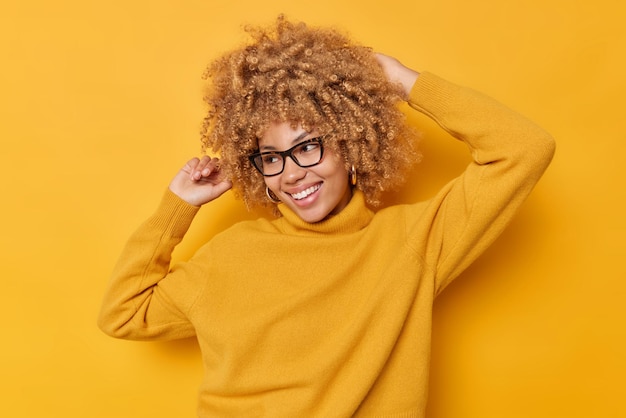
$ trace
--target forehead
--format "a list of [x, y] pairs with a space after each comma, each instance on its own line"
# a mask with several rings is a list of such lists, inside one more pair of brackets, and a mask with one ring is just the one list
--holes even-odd
[[258, 139], [258, 143], [259, 149], [288, 149], [296, 143], [309, 137], [312, 133], [307, 131], [299, 124], [294, 125], [294, 124], [287, 122], [272, 122]]

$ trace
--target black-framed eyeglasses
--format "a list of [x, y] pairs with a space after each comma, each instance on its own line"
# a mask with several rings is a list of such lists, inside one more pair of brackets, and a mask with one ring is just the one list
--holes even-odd
[[249, 160], [262, 175], [267, 177], [281, 174], [284, 170], [286, 158], [289, 157], [299, 166], [304, 168], [313, 166], [319, 164], [322, 160], [324, 148], [323, 145], [323, 136], [312, 138], [299, 143], [285, 151], [274, 151], [256, 152], [248, 156]]

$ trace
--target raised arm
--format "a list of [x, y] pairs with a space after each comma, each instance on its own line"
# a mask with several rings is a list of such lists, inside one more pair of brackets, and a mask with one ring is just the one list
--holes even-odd
[[377, 57], [390, 80], [402, 84], [407, 92], [407, 100], [410, 106], [430, 117], [452, 136], [466, 143], [470, 150], [473, 161], [461, 176], [450, 183], [433, 198], [419, 220], [414, 221], [414, 230], [408, 233], [415, 239], [414, 246], [436, 273], [436, 290], [440, 291], [483, 252], [496, 238], [510, 221], [519, 207], [529, 194], [551, 161], [555, 147], [554, 141], [550, 135], [537, 125], [498, 102], [476, 91], [455, 85], [429, 73], [418, 73], [405, 67], [395, 59], [381, 55]]
[[[143, 223], [128, 241], [114, 269], [109, 286], [104, 298], [98, 320], [99, 327], [107, 334], [117, 338], [138, 339], [170, 339], [194, 336], [194, 329], [187, 319], [187, 311], [195, 299], [191, 279], [202, 276], [192, 270], [199, 268], [193, 263], [187, 263], [181, 268], [170, 270], [171, 255], [175, 247], [183, 238], [200, 206], [218, 197], [231, 187], [230, 182], [220, 177], [217, 158], [192, 159], [177, 173], [154, 214]], [[173, 286], [177, 288], [175, 292], [167, 292]], [[166, 278], [169, 286], [161, 286]]]

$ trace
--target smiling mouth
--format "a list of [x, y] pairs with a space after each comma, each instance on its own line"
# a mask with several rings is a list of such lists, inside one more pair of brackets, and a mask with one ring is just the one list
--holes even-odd
[[320, 189], [321, 185], [322, 184], [318, 184], [313, 186], [312, 186], [300, 192], [294, 194], [290, 194], [291, 197], [296, 200], [301, 200], [307, 197], [315, 192]]

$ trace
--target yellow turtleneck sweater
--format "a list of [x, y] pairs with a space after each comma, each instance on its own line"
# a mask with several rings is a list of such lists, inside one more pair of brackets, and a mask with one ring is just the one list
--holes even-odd
[[551, 160], [555, 145], [549, 135], [528, 120], [479, 93], [449, 83], [429, 73], [421, 73], [409, 97], [410, 106], [434, 119], [442, 128], [467, 144], [474, 159], [465, 172], [427, 202], [389, 207], [374, 214], [365, 205], [363, 195], [357, 191], [344, 211], [325, 221], [309, 225], [281, 204], [282, 217], [275, 220], [262, 219], [236, 224], [207, 243], [189, 261], [170, 266], [170, 254], [183, 237], [198, 210], [167, 191], [158, 210], [132, 235], [115, 269], [101, 312], [98, 325], [109, 335], [120, 338], [150, 340], [197, 336], [206, 372], [200, 392], [198, 414], [202, 417], [424, 417], [427, 395], [432, 306], [434, 297], [497, 237], [534, 186]]

